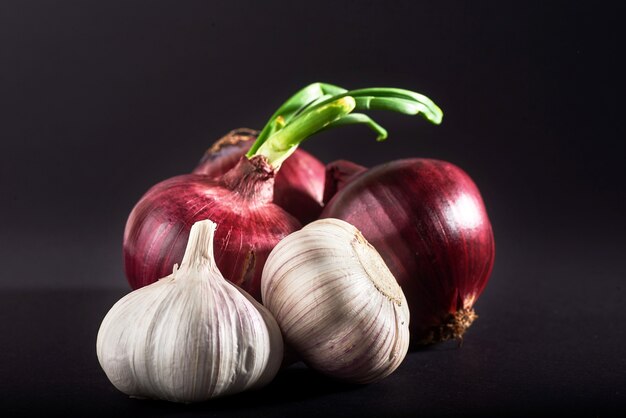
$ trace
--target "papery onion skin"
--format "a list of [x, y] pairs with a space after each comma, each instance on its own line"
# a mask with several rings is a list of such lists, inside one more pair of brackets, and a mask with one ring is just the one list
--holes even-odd
[[206, 150], [201, 159], [191, 173], [217, 177], [223, 175], [237, 164], [242, 155], [246, 153], [258, 135], [258, 131], [246, 128], [240, 128], [231, 131], [216, 141]]
[[300, 228], [301, 224], [291, 215], [272, 202], [275, 171], [260, 156], [249, 159], [242, 157], [237, 166], [219, 179], [212, 179], [208, 176], [192, 174], [178, 176], [164, 181], [152, 187], [139, 201], [130, 214], [125, 228], [123, 247], [125, 272], [131, 288], [138, 289], [170, 274], [175, 263], [181, 262], [191, 227], [198, 220], [211, 219], [218, 224], [215, 236], [215, 260], [224, 277], [242, 288], [260, 302], [260, 283], [263, 266], [270, 251], [283, 237]]
[[326, 206], [321, 216], [343, 219], [358, 228], [369, 242], [378, 250], [405, 293], [411, 313], [411, 338], [413, 344], [427, 344], [454, 338], [461, 338], [476, 316], [472, 307], [486, 285], [493, 267], [495, 256], [495, 244], [492, 228], [480, 192], [470, 177], [458, 167], [448, 162], [429, 159], [404, 159], [377, 166], [359, 175], [336, 194]]
[[[308, 152], [298, 149], [282, 164], [280, 171], [276, 175], [274, 187], [274, 203], [281, 207], [294, 216], [304, 225], [318, 218], [323, 208], [323, 199], [325, 172], [325, 167], [323, 163]], [[215, 143], [207, 150], [192, 173], [216, 177], [221, 176], [237, 164], [239, 160], [248, 150], [258, 135], [258, 131], [245, 128], [241, 128], [230, 132]]]

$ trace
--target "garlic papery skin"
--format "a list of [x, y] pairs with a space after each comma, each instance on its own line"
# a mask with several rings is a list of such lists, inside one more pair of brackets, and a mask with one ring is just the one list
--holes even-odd
[[209, 220], [197, 222], [192, 226], [184, 257], [180, 267], [170, 275], [152, 284], [131, 292], [116, 303], [105, 316], [98, 333], [96, 346], [98, 359], [108, 378], [119, 390], [133, 397], [152, 398], [186, 403], [200, 401], [263, 386], [271, 381], [279, 369], [283, 354], [283, 342], [278, 325], [268, 310], [243, 291], [223, 278], [213, 259], [213, 240], [216, 224]]
[[311, 367], [329, 376], [356, 383], [371, 383], [386, 377], [397, 368], [405, 357], [409, 346], [409, 311], [403, 292], [380, 256], [355, 227], [345, 221], [329, 218], [316, 221], [284, 238], [272, 251], [264, 267], [261, 285], [263, 304], [274, 314], [287, 344]]

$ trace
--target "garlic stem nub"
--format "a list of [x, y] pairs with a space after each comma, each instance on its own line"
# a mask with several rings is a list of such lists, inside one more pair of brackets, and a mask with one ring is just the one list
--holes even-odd
[[212, 268], [217, 269], [214, 259], [214, 252], [213, 247], [214, 235], [217, 227], [216, 223], [209, 220], [197, 222], [191, 228], [190, 233], [181, 265], [187, 267], [202, 265], [206, 264]]
[[98, 359], [107, 376], [120, 391], [135, 397], [162, 399], [178, 402], [196, 402], [260, 387], [270, 382], [278, 370], [282, 360], [283, 343], [278, 325], [270, 313], [250, 296], [223, 278], [213, 259], [213, 241], [216, 225], [210, 219], [195, 223], [192, 227], [181, 266], [174, 269], [172, 274], [152, 284], [131, 292], [116, 303], [106, 315], [99, 330], [96, 344]]

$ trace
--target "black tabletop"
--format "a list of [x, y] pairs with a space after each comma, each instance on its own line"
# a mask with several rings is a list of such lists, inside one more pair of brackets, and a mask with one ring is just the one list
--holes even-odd
[[599, 286], [572, 274], [572, 284], [538, 279], [561, 272], [568, 267], [555, 265], [536, 278], [528, 268], [517, 272], [497, 270], [477, 308], [480, 317], [469, 330], [462, 344], [448, 342], [422, 349], [412, 349], [398, 370], [386, 379], [371, 385], [348, 385], [320, 376], [299, 362], [281, 371], [272, 383], [264, 389], [191, 405], [132, 399], [115, 389], [100, 368], [95, 352], [95, 339], [100, 322], [112, 304], [126, 293], [128, 289], [5, 290], [0, 293], [0, 328], [3, 334], [0, 352], [2, 375], [0, 382], [0, 406], [12, 415], [55, 412], [78, 416], [90, 415], [275, 417], [294, 416], [364, 416], [511, 415], [528, 416], [542, 413], [593, 416], [604, 416], [626, 412], [626, 359], [624, 347], [626, 314], [623, 307], [625, 288], [620, 284], [608, 282]]

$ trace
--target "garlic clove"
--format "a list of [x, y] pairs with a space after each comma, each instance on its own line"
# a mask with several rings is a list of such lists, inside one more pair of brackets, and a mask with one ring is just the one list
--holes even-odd
[[261, 290], [264, 304], [274, 314], [286, 341], [310, 367], [328, 375], [351, 382], [368, 383], [377, 381], [387, 376], [397, 368], [405, 357], [409, 347], [409, 311], [403, 292], [380, 256], [355, 227], [344, 221], [330, 218], [316, 221], [284, 238], [272, 251], [264, 267]]
[[132, 292], [116, 303], [106, 315], [99, 330], [96, 344], [98, 359], [110, 381], [121, 391], [131, 396], [161, 399], [179, 402], [195, 402], [261, 387], [271, 381], [279, 369], [282, 359], [283, 343], [279, 328], [269, 311], [243, 291], [223, 278], [213, 259], [213, 236], [216, 225], [208, 219], [193, 224], [182, 265], [170, 275], [150, 285]]

